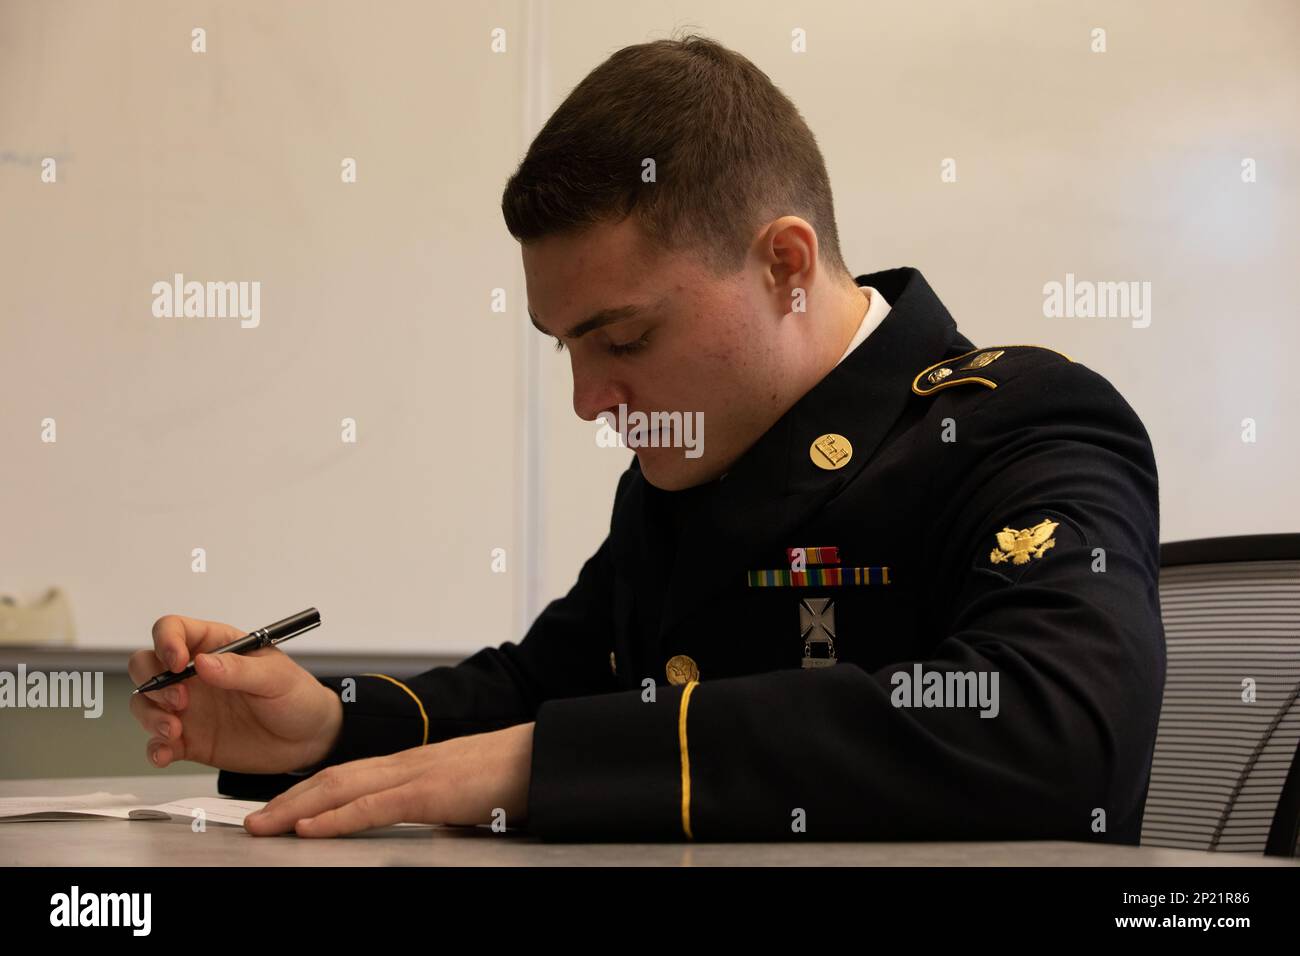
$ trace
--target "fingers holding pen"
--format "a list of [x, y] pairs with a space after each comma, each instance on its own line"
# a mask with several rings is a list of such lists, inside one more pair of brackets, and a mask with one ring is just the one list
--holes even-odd
[[[128, 673], [134, 684], [141, 685], [157, 674], [167, 671], [153, 651], [141, 650], [132, 654], [128, 661]], [[183, 710], [188, 704], [188, 692], [181, 681], [159, 690], [145, 692], [143, 696], [148, 698], [164, 708], [173, 711]], [[133, 695], [133, 699], [143, 695]]]
[[179, 615], [167, 615], [154, 622], [152, 635], [156, 657], [168, 669], [174, 672], [180, 672], [198, 652], [218, 647], [245, 636], [246, 632], [227, 624], [191, 618]]

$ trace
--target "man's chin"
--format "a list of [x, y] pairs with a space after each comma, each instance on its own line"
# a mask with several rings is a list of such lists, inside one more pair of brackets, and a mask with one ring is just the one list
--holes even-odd
[[641, 472], [646, 481], [657, 489], [667, 491], [678, 491], [706, 483], [713, 477], [701, 459], [688, 459], [679, 448], [643, 448], [636, 451]]

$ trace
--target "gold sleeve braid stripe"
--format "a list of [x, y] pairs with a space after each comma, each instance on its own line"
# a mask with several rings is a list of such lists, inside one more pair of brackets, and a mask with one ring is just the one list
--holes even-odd
[[423, 722], [423, 734], [421, 746], [425, 745], [428, 741], [429, 723], [427, 715], [422, 703], [417, 695], [405, 684], [385, 674], [373, 673], [368, 673], [361, 676], [371, 676], [381, 678], [389, 681], [404, 690], [415, 702], [421, 715]]
[[690, 821], [690, 779], [689, 756], [687, 740], [687, 712], [689, 700], [699, 681], [692, 680], [684, 688], [681, 699], [679, 715], [679, 740], [681, 756], [682, 790], [682, 826], [687, 839], [693, 839]]

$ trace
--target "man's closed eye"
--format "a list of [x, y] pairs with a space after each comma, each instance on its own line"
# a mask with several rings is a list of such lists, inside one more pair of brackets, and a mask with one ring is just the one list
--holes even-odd
[[[645, 348], [648, 343], [648, 332], [639, 338], [626, 343], [610, 343], [606, 348], [609, 353], [615, 355], [629, 355], [640, 351]], [[555, 337], [555, 349], [558, 353], [566, 348], [562, 339]]]

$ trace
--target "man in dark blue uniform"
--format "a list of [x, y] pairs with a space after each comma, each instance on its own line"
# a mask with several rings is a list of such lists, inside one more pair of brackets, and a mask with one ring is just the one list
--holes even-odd
[[[341, 715], [308, 759], [261, 760], [173, 743], [170, 753], [223, 766], [221, 793], [274, 800], [253, 831], [329, 835], [393, 821], [490, 822], [493, 809], [551, 839], [1063, 839], [1137, 843], [1165, 672], [1158, 593], [1158, 507], [1155, 459], [1143, 424], [1104, 377], [1052, 349], [1026, 345], [973, 346], [918, 271], [905, 267], [851, 278], [839, 257], [824, 170], [811, 135], [745, 144], [743, 136], [803, 127], [796, 111], [749, 62], [704, 41], [662, 41], [622, 50], [580, 84], [542, 132], [505, 192], [506, 223], [522, 244], [531, 320], [572, 352], [575, 410], [586, 420], [622, 409], [702, 414], [705, 452], [694, 458], [675, 447], [641, 447], [617, 487], [609, 533], [566, 596], [548, 605], [524, 637], [417, 676], [365, 675], [319, 681], [342, 696]], [[779, 161], [784, 178], [816, 187], [765, 206], [786, 180], [764, 179], [764, 163]], [[678, 88], [710, 70], [716, 99], [694, 104]], [[735, 126], [706, 108], [722, 100], [765, 123]], [[657, 157], [657, 180], [627, 177], [624, 158]], [[202, 665], [194, 694], [240, 685]], [[283, 685], [262, 677], [262, 726]], [[642, 143], [669, 121], [686, 124], [667, 140]], [[155, 628], [160, 657], [180, 638]], [[240, 772], [277, 766], [297, 774]], [[742, 141], [693, 149], [727, 135]]]
[[[770, 429], [720, 481], [676, 493], [655, 489], [634, 461], [618, 485], [609, 538], [584, 567], [572, 591], [545, 609], [521, 644], [485, 649], [454, 668], [438, 668], [398, 684], [385, 677], [361, 677], [330, 763], [387, 753], [452, 735], [478, 733], [535, 718], [528, 812], [529, 829], [556, 838], [827, 839], [1053, 838], [1137, 843], [1163, 681], [1164, 655], [1159, 606], [1156, 472], [1148, 439], [1136, 415], [1102, 377], [1059, 353], [1030, 346], [972, 347], [916, 269], [898, 269], [857, 278], [893, 304], [880, 326]], [[294, 781], [222, 773], [221, 792], [263, 798]], [[950, 674], [964, 674], [965, 706], [947, 694]], [[945, 675], [940, 692], [925, 699], [928, 673]]]

